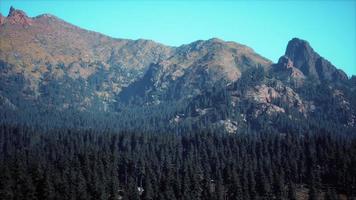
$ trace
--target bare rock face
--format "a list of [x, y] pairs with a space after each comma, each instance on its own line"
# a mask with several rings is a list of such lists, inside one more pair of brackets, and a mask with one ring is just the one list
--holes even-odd
[[328, 61], [315, 52], [314, 50], [307, 41], [296, 38], [294, 38], [288, 43], [285, 55], [290, 58], [293, 63], [294, 67], [298, 68], [306, 76], [313, 77], [320, 81], [343, 81], [348, 79], [346, 74], [339, 70]]
[[217, 123], [223, 128], [227, 131], [225, 132], [232, 134], [237, 132], [238, 128], [238, 122], [230, 120], [231, 119], [226, 119], [228, 120], [221, 120]]
[[283, 56], [279, 58], [278, 62], [279, 66], [283, 69], [288, 69], [293, 67], [293, 63], [291, 59], [290, 60], [287, 56]]
[[262, 103], [271, 103], [272, 100], [276, 98], [280, 97], [280, 95], [274, 88], [266, 86], [264, 83], [263, 85], [259, 85], [252, 89], [247, 92], [246, 97], [251, 98], [256, 101]]
[[305, 75], [313, 75], [317, 76], [318, 75], [315, 68], [315, 62], [319, 56], [317, 55], [316, 54], [309, 44], [309, 43], [303, 40], [301, 40], [297, 38], [294, 38], [288, 43], [285, 55], [286, 56], [291, 59], [295, 66], [296, 67], [302, 71]]
[[264, 84], [256, 86], [247, 91], [246, 96], [249, 99], [251, 99], [256, 102], [260, 105], [256, 110], [255, 115], [256, 117], [262, 113], [266, 113], [270, 115], [277, 113], [285, 113], [285, 109], [275, 104], [273, 100], [278, 100], [286, 105], [290, 108], [293, 108], [297, 110], [305, 116], [307, 116], [307, 113], [312, 110], [310, 102], [303, 101], [301, 97], [291, 88], [287, 86], [285, 86], [282, 82], [278, 82], [275, 87], [268, 86]]
[[8, 22], [12, 24], [30, 25], [32, 24], [32, 19], [27, 16], [25, 12], [16, 9], [11, 6], [7, 19]]
[[302, 86], [306, 77], [305, 76], [302, 71], [295, 67], [293, 62], [288, 56], [284, 55], [279, 58], [278, 63], [272, 65], [270, 69], [269, 68], [270, 73], [282, 80], [286, 82], [291, 83], [296, 86]]
[[281, 100], [290, 107], [294, 107], [295, 108], [301, 113], [305, 114], [309, 111], [306, 106], [308, 103], [303, 101], [299, 95], [291, 88], [287, 86], [279, 86], [281, 87], [277, 87], [277, 91], [281, 94]]
[[255, 118], [265, 113], [270, 116], [277, 113], [284, 113], [285, 111], [284, 109], [280, 107], [275, 105], [271, 102], [275, 99], [280, 98], [280, 95], [274, 88], [266, 86], [267, 85], [263, 84], [250, 89], [251, 90], [247, 91], [246, 96], [249, 99], [251, 99], [257, 103], [257, 105], [254, 111], [253, 116]]

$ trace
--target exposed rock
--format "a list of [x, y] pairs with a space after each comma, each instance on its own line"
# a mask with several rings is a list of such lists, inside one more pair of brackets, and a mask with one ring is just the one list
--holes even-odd
[[30, 25], [32, 24], [32, 19], [27, 16], [26, 13], [20, 10], [18, 10], [11, 6], [10, 9], [8, 16], [6, 21], [12, 24]]
[[233, 121], [229, 119], [225, 120], [220, 120], [219, 123], [225, 130], [228, 133], [236, 133], [236, 132], [238, 129], [237, 125], [238, 125], [236, 121]]
[[294, 67], [293, 61], [287, 56], [281, 56], [277, 64], [273, 64], [271, 68], [270, 69], [270, 73], [271, 73], [280, 79], [285, 81], [288, 82], [293, 83], [293, 85], [300, 86], [302, 86], [305, 78], [304, 74], [298, 68]]
[[253, 118], [257, 118], [262, 115], [264, 114], [268, 114], [266, 115], [271, 116], [280, 113], [285, 113], [285, 109], [270, 103], [261, 103], [257, 104], [253, 112]]
[[307, 116], [307, 114], [311, 109], [312, 104], [308, 102], [304, 102], [300, 96], [291, 88], [285, 85], [281, 82], [277, 82], [276, 86], [272, 87], [265, 85], [266, 84], [259, 85], [247, 91], [246, 97], [255, 101], [260, 105], [257, 112], [256, 116], [262, 113], [266, 113], [270, 115], [271, 114], [277, 112], [285, 112], [284, 109], [274, 104], [273, 100], [278, 100], [282, 102], [286, 105], [297, 110]]
[[280, 69], [279, 70], [283, 72], [286, 72], [289, 77], [296, 79], [304, 79], [305, 77], [304, 75], [298, 68], [294, 67], [293, 62], [293, 61], [286, 56], [282, 56], [279, 60], [277, 64], [277, 65]]
[[271, 115], [275, 113], [285, 113], [285, 109], [280, 107], [273, 104], [269, 104], [271, 105], [268, 105], [266, 110], [264, 111], [269, 115]]
[[248, 90], [246, 94], [246, 97], [253, 100], [258, 103], [256, 108], [255, 109], [254, 114], [254, 118], [256, 118], [262, 114], [265, 113], [269, 115], [272, 115], [276, 113], [284, 113], [285, 111], [284, 109], [278, 106], [273, 104], [272, 101], [273, 99], [280, 98], [281, 96], [274, 88], [266, 86], [267, 85], [263, 84], [257, 86], [252, 89]]
[[281, 68], [284, 69], [292, 68], [293, 67], [293, 63], [291, 59], [290, 60], [287, 56], [283, 56], [279, 58], [278, 63]]
[[301, 40], [297, 38], [294, 38], [288, 43], [287, 48], [285, 54], [287, 57], [291, 59], [294, 64], [294, 66], [298, 68], [306, 75], [313, 75], [317, 76], [318, 75], [315, 68], [315, 62], [318, 56], [315, 53], [307, 41]]
[[294, 67], [295, 67], [302, 71], [304, 75], [316, 78], [316, 79], [321, 81], [325, 80], [329, 81], [338, 80], [348, 80], [347, 75], [343, 72], [339, 70], [328, 61], [315, 52], [308, 42], [297, 38], [293, 38], [288, 44], [285, 54], [288, 58], [290, 58], [293, 63]]
[[338, 107], [339, 105], [341, 109], [346, 112], [350, 112], [351, 110], [350, 103], [345, 96], [345, 94], [340, 90], [337, 89], [333, 91], [333, 95], [334, 99], [338, 101]]
[[303, 101], [299, 94], [297, 93], [291, 88], [278, 81], [275, 87], [276, 91], [280, 94], [280, 100], [290, 107], [290, 108], [294, 108], [298, 110], [298, 111], [302, 113], [306, 116], [307, 112], [311, 110], [312, 110], [312, 104], [309, 102]]
[[254, 89], [247, 91], [246, 97], [249, 98], [250, 98], [260, 103], [271, 103], [272, 100], [281, 96], [277, 93], [275, 89], [271, 87], [269, 87], [264, 84], [262, 85], [255, 86]]

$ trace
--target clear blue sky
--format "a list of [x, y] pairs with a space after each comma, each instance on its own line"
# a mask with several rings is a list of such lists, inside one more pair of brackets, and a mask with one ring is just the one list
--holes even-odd
[[349, 75], [356, 74], [356, 1], [328, 1], [324, 0], [304, 1], [211, 1], [196, 0], [186, 1], [159, 0], [149, 1], [137, 1], [79, 0], [75, 1], [59, 0], [46, 1], [32, 0], [0, 0], [0, 8], [2, 15], [7, 15], [10, 5], [23, 10], [30, 16], [34, 16], [44, 13], [50, 13], [71, 23], [87, 29], [96, 31], [113, 37], [135, 39], [141, 38], [154, 40], [168, 45], [175, 46], [192, 42], [199, 39], [207, 39], [215, 37], [248, 45], [258, 53], [276, 62], [284, 53], [287, 42], [295, 36], [309, 41], [314, 49], [321, 55], [329, 60], [339, 68], [343, 69]]

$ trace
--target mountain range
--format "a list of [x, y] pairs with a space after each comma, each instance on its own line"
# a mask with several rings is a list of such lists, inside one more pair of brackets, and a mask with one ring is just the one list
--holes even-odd
[[289, 41], [284, 55], [275, 63], [260, 55], [249, 47], [235, 42], [218, 39], [200, 40], [176, 47], [167, 46], [150, 40], [134, 40], [113, 38], [99, 33], [82, 29], [49, 14], [30, 17], [24, 12], [11, 7], [8, 16], [0, 15], [0, 114], [2, 123], [21, 123], [48, 126], [103, 127], [126, 129], [180, 130], [209, 128], [234, 133], [248, 129], [258, 129], [265, 127], [282, 132], [290, 130], [306, 130], [324, 124], [331, 127], [356, 131], [356, 76], [349, 78], [346, 74], [316, 52], [307, 41], [295, 37]]

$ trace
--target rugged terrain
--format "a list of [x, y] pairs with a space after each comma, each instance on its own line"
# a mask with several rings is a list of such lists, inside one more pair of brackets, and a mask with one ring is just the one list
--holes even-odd
[[295, 37], [288, 42], [285, 54], [275, 63], [254, 52], [251, 48], [238, 43], [225, 41], [215, 38], [204, 41], [198, 41], [177, 47], [171, 47], [148, 40], [137, 40], [117, 39], [77, 27], [49, 14], [32, 17], [27, 16], [25, 12], [12, 8], [7, 17], [0, 15], [0, 105], [2, 122], [13, 123], [33, 123], [43, 125], [54, 123], [60, 126], [81, 126], [88, 127], [101, 125], [117, 128], [146, 128], [175, 130], [179, 128], [217, 128], [233, 133], [248, 127], [255, 129], [266, 126], [284, 132], [291, 126], [308, 129], [315, 123], [330, 123], [337, 127], [355, 128], [356, 112], [355, 77], [348, 78], [346, 74], [313, 50], [307, 41]]

